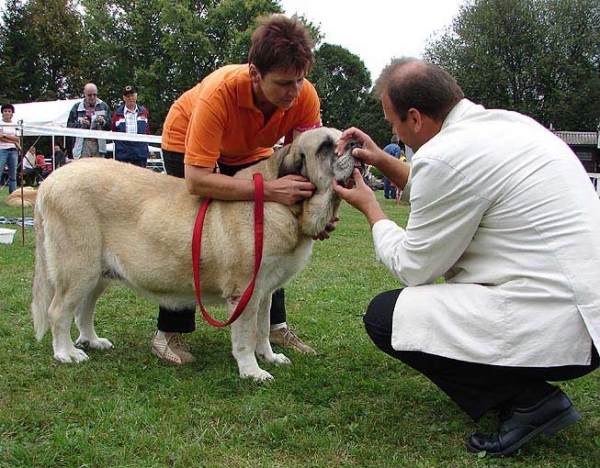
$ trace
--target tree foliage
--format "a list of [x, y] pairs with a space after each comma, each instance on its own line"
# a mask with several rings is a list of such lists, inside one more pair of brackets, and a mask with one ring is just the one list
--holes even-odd
[[321, 99], [322, 119], [324, 125], [342, 128], [350, 126], [361, 111], [363, 103], [368, 95], [371, 84], [370, 75], [362, 60], [339, 45], [323, 43], [316, 52], [316, 60], [315, 65], [308, 78], [315, 85]]
[[[1, 102], [26, 102], [78, 97], [85, 83], [91, 81], [98, 85], [100, 97], [114, 107], [120, 102], [122, 85], [133, 83], [139, 87], [139, 101], [151, 110], [153, 133], [160, 133], [163, 121], [172, 102], [214, 70], [225, 64], [246, 62], [251, 33], [258, 17], [283, 10], [278, 0], [7, 0], [0, 21], [0, 98]], [[595, 130], [600, 119], [600, 5], [597, 0], [468, 0], [446, 32], [428, 45], [425, 56], [449, 70], [458, 80], [468, 97], [487, 106], [514, 109], [530, 115], [544, 124], [567, 130]], [[310, 76], [322, 100], [323, 124], [342, 128], [355, 125], [365, 130], [382, 146], [389, 142], [391, 129], [384, 119], [380, 102], [370, 94], [371, 78], [361, 59], [340, 46], [324, 43], [319, 28], [302, 18], [310, 29], [316, 45], [317, 62]]]
[[69, 78], [73, 73], [77, 75], [84, 42], [76, 32], [81, 28], [81, 17], [70, 0], [31, 0], [27, 2], [20, 0], [8, 0], [0, 30], [0, 75], [4, 84], [2, 92], [4, 100], [16, 102], [25, 102], [35, 100], [53, 100], [67, 97], [73, 93], [74, 89]]
[[280, 11], [278, 6], [273, 0], [137, 0], [132, 8], [131, 0], [80, 0], [85, 10], [85, 34], [90, 45], [84, 56], [86, 74], [80, 81], [81, 86], [88, 81], [96, 82], [112, 100], [113, 107], [120, 98], [120, 90], [124, 84], [133, 82], [140, 88], [139, 98], [152, 112], [153, 129], [159, 130], [171, 104], [178, 96], [195, 85], [207, 75], [224, 64], [245, 62], [250, 41], [250, 36], [258, 17]]
[[316, 52], [316, 61], [315, 66], [308, 77], [315, 86], [320, 97], [322, 110], [322, 120], [324, 125], [343, 129], [352, 126], [357, 126], [369, 134], [381, 147], [389, 142], [391, 134], [391, 128], [384, 118], [380, 101], [374, 98], [371, 92], [371, 77], [362, 60], [341, 46], [323, 43]]
[[597, 104], [600, 100], [600, 3], [596, 0], [472, 0], [461, 8], [451, 27], [441, 37], [428, 44], [425, 56], [453, 74], [469, 98], [490, 107], [498, 107], [516, 110], [532, 116], [545, 125], [565, 130], [595, 131], [600, 119], [600, 110]]
[[[93, 82], [98, 86], [100, 97], [114, 107], [120, 103], [122, 86], [134, 83], [139, 88], [139, 101], [151, 110], [152, 133], [160, 133], [163, 121], [172, 102], [214, 70], [226, 64], [246, 62], [252, 33], [258, 17], [281, 11], [281, 4], [274, 0], [8, 0], [0, 27], [0, 77], [6, 85], [0, 92], [2, 102], [23, 102], [79, 97], [85, 83]], [[317, 90], [323, 98], [323, 119], [326, 124], [345, 127], [364, 115], [364, 104], [372, 99], [369, 95], [370, 77], [362, 61], [341, 47], [324, 44], [317, 53], [320, 57], [315, 72], [318, 77]], [[309, 29], [315, 45], [323, 39], [319, 29], [303, 17], [299, 18]]]

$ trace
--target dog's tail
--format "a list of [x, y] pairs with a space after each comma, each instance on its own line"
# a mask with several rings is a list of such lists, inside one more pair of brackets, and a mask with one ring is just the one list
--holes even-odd
[[45, 244], [44, 221], [42, 214], [42, 206], [43, 198], [39, 197], [36, 201], [34, 216], [34, 225], [36, 238], [35, 261], [35, 270], [33, 284], [32, 302], [31, 307], [36, 340], [40, 341], [49, 329], [48, 310], [54, 294], [54, 287], [51, 282], [48, 273], [48, 268], [45, 250]]

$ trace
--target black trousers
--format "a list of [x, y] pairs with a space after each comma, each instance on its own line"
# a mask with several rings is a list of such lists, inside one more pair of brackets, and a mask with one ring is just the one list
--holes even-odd
[[[157, 323], [157, 328], [162, 331], [169, 332], [189, 333], [195, 331], [195, 308], [188, 308], [175, 310], [159, 306], [159, 313]], [[184, 165], [184, 154], [170, 151], [162, 149], [164, 166], [167, 174], [184, 179], [185, 174]], [[286, 321], [285, 294], [283, 288], [273, 292], [270, 313], [271, 324], [278, 324]], [[255, 163], [252, 163], [240, 166], [228, 166], [219, 164], [220, 172], [226, 175], [232, 176], [238, 171]]]
[[552, 367], [510, 367], [466, 362], [421, 352], [394, 350], [391, 345], [392, 319], [395, 304], [402, 289], [382, 293], [372, 300], [363, 319], [367, 333], [377, 347], [394, 358], [398, 359], [424, 375], [436, 385], [476, 422], [487, 411], [505, 404], [513, 404], [523, 407], [529, 406], [550, 393], [556, 388], [547, 381], [563, 381], [582, 377], [599, 367], [599, 354], [590, 342], [592, 357], [590, 365], [575, 365]]

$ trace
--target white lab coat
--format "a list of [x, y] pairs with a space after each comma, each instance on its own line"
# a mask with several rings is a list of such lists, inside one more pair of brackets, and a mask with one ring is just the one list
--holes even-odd
[[[411, 172], [411, 214], [405, 231], [390, 220], [379, 221], [372, 227], [377, 258], [407, 286], [397, 300], [393, 317], [392, 347], [397, 350], [421, 351], [464, 361], [507, 366], [552, 366], [590, 363], [592, 339], [600, 349], [600, 202], [581, 163], [565, 143], [533, 120], [514, 112], [486, 109], [464, 99], [451, 111], [438, 134], [414, 154]], [[445, 273], [446, 283], [432, 283]]]

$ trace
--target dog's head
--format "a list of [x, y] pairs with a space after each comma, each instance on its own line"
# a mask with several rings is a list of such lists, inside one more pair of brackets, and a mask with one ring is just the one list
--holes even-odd
[[[323, 127], [302, 133], [293, 143], [279, 150], [283, 156], [279, 171], [278, 178], [290, 174], [298, 174], [305, 177], [317, 186], [317, 192], [321, 188], [329, 189], [333, 178], [343, 186], [352, 175], [352, 171], [355, 167], [360, 169], [362, 173], [364, 167], [361, 161], [352, 156], [352, 150], [361, 145], [353, 140], [348, 144], [343, 155], [338, 157], [335, 152], [335, 146], [342, 133], [338, 129]], [[320, 183], [324, 179], [328, 179], [325, 184]]]
[[278, 178], [290, 174], [299, 174], [306, 178], [316, 186], [314, 195], [303, 202], [300, 220], [302, 233], [312, 236], [318, 234], [333, 217], [337, 211], [340, 201], [333, 189], [333, 179], [343, 185], [350, 179], [354, 168], [359, 166], [360, 161], [351, 156], [352, 151], [358, 144], [354, 142], [348, 145], [343, 155], [338, 157], [335, 151], [335, 146], [341, 135], [340, 130], [324, 127], [307, 131], [299, 135], [292, 144], [278, 150], [274, 157], [280, 160]]

